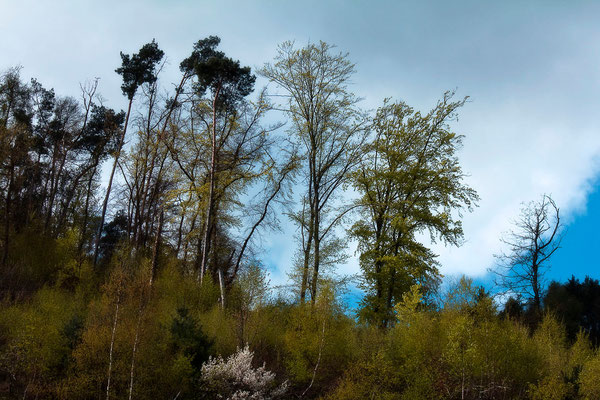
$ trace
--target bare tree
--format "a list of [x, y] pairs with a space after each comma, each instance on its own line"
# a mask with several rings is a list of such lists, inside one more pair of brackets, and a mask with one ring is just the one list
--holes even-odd
[[563, 235], [561, 231], [561, 225], [559, 209], [553, 199], [548, 195], [544, 194], [540, 201], [532, 201], [522, 208], [520, 217], [515, 223], [515, 230], [510, 231], [501, 241], [509, 247], [507, 252], [496, 255], [498, 262], [496, 268], [491, 270], [497, 277], [496, 284], [505, 290], [505, 293], [515, 293], [530, 299], [534, 308], [538, 313], [541, 309], [541, 295], [544, 285], [544, 275], [549, 268], [548, 260], [560, 247]]

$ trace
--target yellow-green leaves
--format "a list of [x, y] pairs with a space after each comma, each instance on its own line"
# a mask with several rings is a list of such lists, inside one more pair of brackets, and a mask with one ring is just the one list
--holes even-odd
[[351, 233], [359, 242], [360, 259], [367, 294], [363, 303], [368, 321], [386, 326], [393, 320], [390, 314], [393, 305], [412, 284], [421, 283], [424, 294], [436, 287], [440, 278], [435, 254], [419, 240], [419, 234], [429, 233], [432, 242], [438, 240], [451, 245], [460, 245], [463, 235], [459, 212], [464, 209], [470, 210], [478, 199], [477, 193], [463, 182], [465, 175], [462, 171], [456, 153], [462, 143], [462, 136], [450, 131], [449, 123], [466, 100], [452, 101], [453, 93], [448, 92], [429, 113], [423, 115], [403, 102], [393, 102], [389, 99], [378, 109], [371, 123], [372, 139], [366, 146], [366, 156], [358, 170], [353, 175], [353, 184], [361, 196], [358, 204], [362, 213], [362, 219], [353, 226]]
[[397, 315], [398, 321], [402, 323], [409, 324], [417, 317], [418, 313], [417, 308], [422, 303], [421, 285], [412, 285], [409, 291], [405, 292], [402, 296], [402, 301], [396, 304], [395, 309]]

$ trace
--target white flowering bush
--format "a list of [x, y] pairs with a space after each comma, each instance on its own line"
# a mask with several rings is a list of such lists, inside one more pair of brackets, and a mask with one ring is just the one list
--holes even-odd
[[208, 398], [214, 398], [230, 400], [270, 400], [280, 398], [287, 390], [287, 381], [278, 386], [275, 380], [275, 374], [267, 370], [264, 365], [255, 369], [252, 365], [253, 353], [247, 346], [235, 353], [225, 360], [221, 357], [211, 358], [201, 367], [201, 379]]

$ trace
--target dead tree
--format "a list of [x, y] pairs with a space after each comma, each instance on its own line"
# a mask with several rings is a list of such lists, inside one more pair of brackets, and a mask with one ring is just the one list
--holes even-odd
[[533, 201], [523, 207], [519, 218], [515, 223], [515, 229], [506, 234], [501, 240], [507, 247], [507, 252], [496, 255], [498, 262], [496, 268], [491, 271], [496, 275], [496, 284], [503, 289], [506, 294], [514, 294], [528, 299], [538, 314], [541, 310], [541, 300], [544, 283], [544, 276], [549, 268], [549, 259], [560, 247], [562, 237], [560, 216], [559, 209], [553, 199], [548, 195], [543, 195], [539, 202]]

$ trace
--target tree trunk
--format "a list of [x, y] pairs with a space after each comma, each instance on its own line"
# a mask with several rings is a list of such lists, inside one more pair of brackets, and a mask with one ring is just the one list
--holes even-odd
[[180, 218], [180, 222], [178, 228], [177, 240], [176, 253], [176, 257], [179, 257], [183, 233], [182, 231], [183, 229], [183, 223], [185, 218], [185, 214], [183, 211]]
[[390, 281], [388, 286], [388, 290], [386, 302], [385, 316], [382, 322], [382, 327], [389, 327], [390, 323], [390, 313], [392, 309], [393, 291], [395, 283], [396, 273], [395, 267], [390, 270]]
[[113, 320], [113, 325], [112, 329], [110, 346], [109, 353], [109, 362], [107, 378], [106, 395], [106, 400], [109, 400], [112, 369], [113, 359], [113, 353], [118, 317], [120, 302], [122, 282], [120, 280], [117, 292], [117, 299], [115, 307], [115, 312]]
[[532, 268], [532, 286], [534, 294], [534, 304], [536, 312], [538, 316], [541, 311], [541, 303], [540, 288], [538, 276], [538, 266], [534, 264]]
[[152, 262], [151, 264], [152, 266], [150, 281], [150, 286], [152, 286], [153, 280], [155, 276], [158, 264], [158, 258], [161, 240], [162, 231], [163, 225], [164, 211], [161, 206], [159, 218], [158, 228], [153, 249]]
[[57, 147], [55, 144], [53, 151], [51, 167], [49, 174], [50, 189], [49, 193], [48, 206], [44, 228], [45, 233], [48, 231], [52, 214], [52, 210], [54, 202], [55, 194], [57, 185], [55, 181], [57, 180], [56, 171], [56, 158], [57, 158], [56, 154], [58, 151]]
[[224, 309], [225, 307], [225, 299], [224, 286], [222, 270], [221, 268], [218, 268], [218, 275], [220, 291], [221, 309]]
[[6, 196], [5, 210], [6, 218], [5, 216], [4, 237], [4, 246], [2, 260], [2, 264], [5, 266], [8, 258], [10, 236], [10, 221], [12, 189], [14, 177], [14, 164], [11, 162], [10, 166], [9, 179]]
[[313, 236], [314, 248], [314, 260], [313, 273], [311, 285], [311, 302], [313, 306], [316, 300], [317, 294], [317, 290], [319, 274], [320, 260], [320, 243], [322, 238], [320, 236], [320, 214], [319, 205], [320, 203], [318, 187], [318, 182], [315, 181], [314, 186], [314, 212], [313, 210], [314, 218], [314, 226], [313, 228], [314, 232]]
[[132, 400], [133, 387], [134, 383], [134, 378], [135, 356], [137, 351], [139, 336], [140, 325], [142, 317], [142, 307], [140, 306], [136, 328], [133, 347], [132, 352], [132, 357], [130, 369], [130, 382], [129, 389], [128, 400]]
[[[157, 140], [153, 149], [152, 157], [150, 158], [151, 162], [149, 169], [148, 168], [147, 181], [142, 186], [142, 195], [143, 195], [141, 208], [142, 216], [146, 208], [146, 201], [149, 200], [151, 201], [156, 195], [158, 191], [158, 186], [161, 181], [161, 177], [166, 155], [163, 158], [158, 171], [155, 184], [150, 195], [147, 193], [150, 189], [152, 176], [155, 166], [156, 160], [158, 157], [159, 146], [164, 137], [173, 112], [177, 107], [177, 101], [184, 88], [186, 81], [189, 79], [190, 75], [185, 72], [175, 92], [175, 95], [167, 112], [162, 128], [158, 133]], [[150, 131], [149, 126], [147, 131]]]
[[213, 222], [214, 201], [215, 183], [216, 161], [216, 110], [218, 97], [221, 89], [219, 85], [216, 90], [213, 100], [213, 120], [211, 144], [212, 145], [211, 152], [211, 162], [209, 170], [209, 192], [207, 209], [205, 230], [203, 242], [203, 248], [201, 257], [200, 274], [200, 283], [202, 284], [204, 274], [206, 270], [208, 255], [210, 248], [210, 239], [212, 232], [214, 223]]
[[[94, 167], [88, 180], [85, 205], [84, 210], [84, 216], [82, 224], [82, 230], [79, 243], [78, 249], [78, 253], [81, 254], [82, 252], [86, 234], [87, 232], [87, 226], [89, 215], [89, 206], [90, 198], [92, 194], [92, 189], [93, 179], [96, 172], [97, 171], [98, 161], [96, 161]], [[80, 260], [83, 261], [83, 258]], [[81, 261], [80, 264], [81, 267]]]
[[310, 264], [310, 255], [312, 247], [313, 235], [313, 222], [312, 211], [311, 213], [309, 223], [308, 231], [308, 235], [304, 250], [304, 261], [302, 273], [301, 289], [300, 294], [300, 300], [302, 304], [304, 304], [306, 295], [306, 291], [308, 290], [308, 279]]
[[105, 197], [103, 204], [100, 223], [95, 241], [94, 256], [94, 260], [93, 265], [96, 266], [98, 257], [99, 244], [105, 222], [106, 212], [111, 190], [114, 176], [124, 142], [130, 116], [133, 98], [129, 102], [128, 109], [125, 121], [124, 128], [119, 141], [119, 145], [116, 152], [113, 165], [109, 179]]

